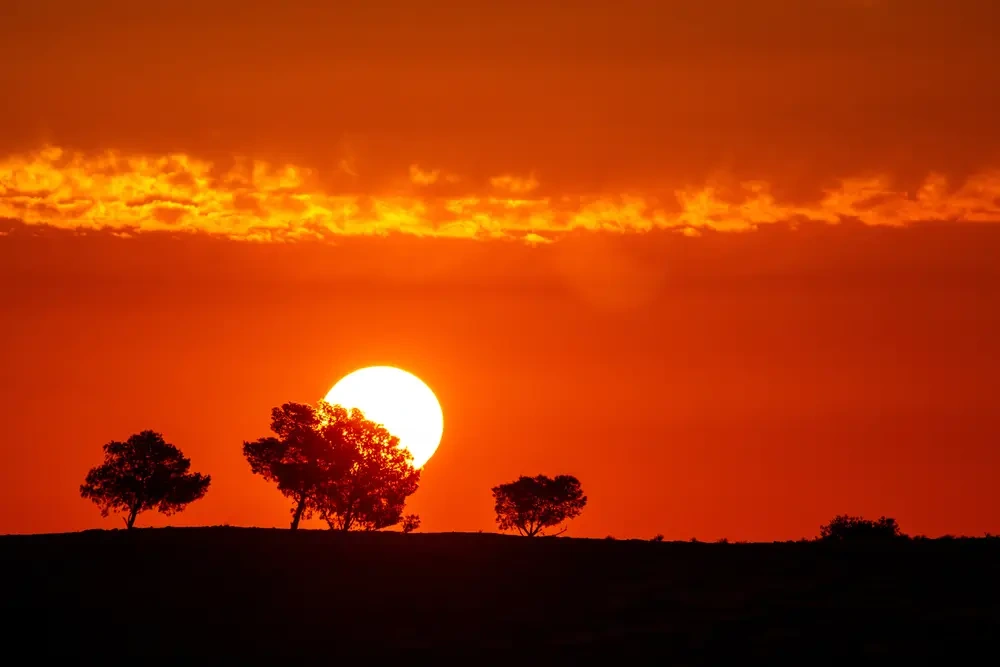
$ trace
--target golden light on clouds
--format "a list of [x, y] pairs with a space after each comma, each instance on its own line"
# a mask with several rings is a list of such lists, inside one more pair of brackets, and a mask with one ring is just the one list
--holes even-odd
[[[28, 224], [75, 230], [106, 230], [125, 235], [150, 231], [191, 232], [241, 240], [278, 242], [355, 235], [407, 234], [416, 236], [480, 239], [516, 239], [533, 245], [555, 241], [562, 234], [576, 230], [639, 233], [662, 229], [695, 236], [703, 230], [743, 231], [778, 222], [814, 221], [835, 224], [849, 219], [871, 225], [902, 225], [922, 221], [1000, 221], [1000, 171], [983, 171], [955, 184], [933, 172], [912, 192], [894, 189], [888, 177], [845, 178], [810, 203], [780, 202], [767, 181], [743, 181], [726, 188], [713, 183], [649, 193], [603, 193], [564, 195], [547, 191], [537, 175], [501, 174], [480, 185], [443, 170], [411, 165], [403, 190], [377, 193], [335, 192], [324, 186], [323, 173], [302, 166], [273, 164], [237, 157], [224, 167], [186, 154], [134, 155], [111, 151], [97, 155], [74, 153], [50, 146], [31, 153], [12, 155], [0, 160], [0, 217]], [[435, 192], [434, 187], [443, 187], [452, 193]]]

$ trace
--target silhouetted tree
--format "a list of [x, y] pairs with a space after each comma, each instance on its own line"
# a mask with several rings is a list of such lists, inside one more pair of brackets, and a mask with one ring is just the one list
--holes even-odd
[[522, 535], [531, 537], [544, 534], [545, 529], [562, 523], [579, 515], [587, 502], [578, 480], [574, 476], [560, 475], [553, 479], [543, 475], [533, 477], [521, 476], [516, 481], [492, 487], [495, 503], [496, 521], [501, 530], [515, 529]]
[[401, 521], [406, 499], [417, 490], [421, 471], [414, 468], [409, 450], [399, 446], [399, 440], [381, 425], [366, 419], [359, 409], [346, 410], [337, 406], [340, 410], [324, 427], [345, 449], [345, 458], [349, 463], [342, 475], [329, 478], [317, 491], [317, 502], [320, 515], [333, 530], [377, 530], [397, 524]]
[[291, 402], [272, 409], [270, 427], [277, 437], [271, 436], [243, 443], [243, 452], [253, 472], [276, 484], [280, 492], [293, 500], [291, 529], [296, 530], [302, 518], [308, 518], [317, 508], [318, 493], [321, 486], [339, 478], [350, 465], [349, 452], [343, 445], [336, 430], [326, 428], [327, 423], [334, 422], [347, 411], [322, 401], [315, 406]]
[[844, 515], [838, 515], [827, 524], [820, 527], [820, 539], [826, 541], [851, 541], [888, 540], [905, 538], [906, 536], [902, 534], [899, 526], [894, 519], [883, 516], [876, 520], [870, 520], [859, 517]]
[[415, 514], [410, 514], [403, 517], [402, 528], [402, 532], [407, 534], [413, 532], [419, 528], [421, 523], [420, 517]]
[[162, 435], [150, 429], [128, 437], [126, 442], [112, 441], [103, 445], [105, 463], [90, 470], [80, 488], [81, 496], [96, 503], [105, 517], [112, 511], [125, 513], [124, 521], [128, 529], [132, 528], [139, 513], [153, 508], [167, 515], [184, 510], [186, 505], [204, 496], [211, 482], [211, 476], [189, 472], [190, 462], [177, 447], [164, 441]]

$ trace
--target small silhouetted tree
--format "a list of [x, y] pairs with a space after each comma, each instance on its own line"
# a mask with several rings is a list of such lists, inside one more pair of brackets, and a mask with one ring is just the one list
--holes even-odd
[[407, 534], [415, 531], [420, 527], [421, 521], [419, 516], [415, 514], [410, 514], [403, 517], [402, 526], [402, 532]]
[[[493, 487], [492, 492], [495, 502], [496, 521], [501, 530], [515, 529], [522, 535], [530, 537], [543, 534], [546, 529], [558, 525], [579, 515], [588, 501], [577, 478], [569, 475], [559, 475], [553, 479], [542, 474], [534, 477], [522, 476], [515, 481]], [[565, 532], [565, 527], [556, 534]]]
[[317, 503], [320, 516], [335, 530], [377, 530], [395, 525], [401, 521], [406, 499], [417, 490], [421, 472], [412, 465], [412, 455], [409, 450], [399, 445], [399, 439], [381, 425], [369, 420], [357, 409], [345, 410], [341, 407], [335, 418], [327, 423], [325, 429], [343, 446], [348, 464], [342, 475], [328, 479], [317, 491]]
[[906, 537], [901, 531], [895, 519], [883, 516], [876, 520], [870, 520], [859, 517], [844, 515], [838, 515], [825, 525], [820, 527], [820, 539], [824, 541], [875, 541], [901, 539]]
[[297, 529], [301, 519], [310, 517], [318, 508], [318, 493], [321, 486], [339, 478], [350, 465], [348, 454], [336, 431], [326, 428], [327, 423], [334, 422], [347, 411], [322, 401], [315, 406], [291, 402], [272, 409], [270, 427], [275, 436], [264, 437], [252, 442], [243, 442], [243, 452], [253, 472], [276, 484], [280, 492], [293, 500], [291, 529]]
[[182, 511], [186, 505], [205, 496], [211, 481], [211, 476], [189, 472], [190, 462], [177, 447], [164, 441], [162, 435], [151, 430], [145, 430], [128, 438], [125, 442], [111, 441], [103, 445], [104, 463], [90, 470], [80, 488], [81, 496], [96, 503], [105, 517], [112, 511], [123, 513], [126, 527], [131, 530], [139, 513], [153, 508], [167, 515]]

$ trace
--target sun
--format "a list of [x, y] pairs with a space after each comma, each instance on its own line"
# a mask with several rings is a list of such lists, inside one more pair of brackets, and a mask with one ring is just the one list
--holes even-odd
[[399, 438], [401, 446], [408, 448], [412, 455], [414, 467], [421, 468], [437, 450], [443, 433], [443, 415], [441, 407], [433, 391], [415, 375], [397, 368], [388, 366], [377, 366], [359, 369], [350, 373], [337, 382], [326, 395], [325, 400], [329, 403], [360, 409], [368, 419], [381, 424], [392, 434]]

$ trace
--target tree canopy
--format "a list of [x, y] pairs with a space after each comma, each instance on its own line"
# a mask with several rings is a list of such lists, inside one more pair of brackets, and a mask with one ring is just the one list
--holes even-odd
[[279, 491], [293, 500], [291, 529], [297, 528], [301, 519], [317, 514], [332, 528], [343, 530], [360, 529], [375, 530], [397, 524], [401, 521], [406, 498], [416, 491], [420, 472], [412, 467], [412, 456], [407, 449], [399, 447], [399, 440], [380, 425], [366, 419], [361, 411], [319, 401], [315, 406], [290, 402], [272, 410], [271, 429], [275, 435], [244, 443], [243, 450], [253, 472], [277, 484]]
[[302, 518], [309, 518], [317, 508], [317, 496], [320, 486], [342, 475], [350, 463], [347, 457], [348, 453], [334, 433], [324, 429], [324, 425], [336, 419], [343, 409], [321, 401], [317, 406], [290, 402], [272, 409], [270, 429], [276, 435], [264, 437], [252, 442], [243, 442], [243, 452], [253, 472], [276, 484], [280, 492], [293, 500], [291, 528], [296, 530]]
[[81, 496], [96, 503], [105, 517], [112, 511], [124, 513], [126, 528], [132, 528], [139, 513], [152, 509], [168, 515], [183, 510], [186, 505], [205, 496], [211, 481], [211, 476], [189, 472], [191, 463], [176, 446], [165, 442], [161, 434], [149, 429], [128, 437], [125, 442], [111, 441], [103, 445], [104, 463], [91, 469], [80, 489]]
[[421, 520], [419, 516], [415, 514], [410, 514], [403, 517], [402, 524], [402, 532], [408, 534], [418, 530], [421, 524]]
[[827, 524], [821, 527], [820, 539], [826, 541], [858, 541], [889, 540], [905, 538], [894, 518], [882, 516], [877, 520], [870, 520], [860, 517], [845, 515], [838, 515]]
[[412, 455], [408, 449], [399, 446], [399, 439], [381, 425], [366, 419], [359, 409], [346, 411], [341, 408], [336, 420], [326, 424], [326, 430], [334, 433], [348, 450], [349, 465], [340, 477], [330, 479], [321, 488], [319, 494], [320, 515], [333, 530], [378, 530], [400, 523], [407, 498], [417, 490], [421, 472], [412, 465]]
[[496, 521], [501, 530], [515, 529], [522, 535], [531, 537], [544, 534], [547, 529], [579, 516], [587, 502], [579, 481], [571, 475], [559, 475], [553, 479], [541, 474], [534, 477], [522, 476], [515, 481], [493, 487], [492, 491], [495, 502]]

